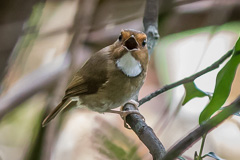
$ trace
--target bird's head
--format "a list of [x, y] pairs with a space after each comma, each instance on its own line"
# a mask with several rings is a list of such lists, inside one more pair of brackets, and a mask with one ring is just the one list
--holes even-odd
[[[140, 31], [138, 31], [131, 29], [126, 29], [122, 30], [118, 38], [118, 40], [114, 43], [112, 53], [118, 67], [123, 70], [132, 70], [138, 68], [138, 69], [135, 74], [131, 74], [134, 76], [138, 74], [139, 74], [140, 70], [144, 70], [147, 68], [148, 60], [147, 38], [146, 34]], [[136, 67], [136, 65], [138, 66], [140, 67]]]

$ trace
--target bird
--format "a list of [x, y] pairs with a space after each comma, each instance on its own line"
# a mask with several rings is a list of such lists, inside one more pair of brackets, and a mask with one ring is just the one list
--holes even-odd
[[[44, 127], [62, 111], [70, 108], [72, 103], [81, 108], [81, 106], [100, 113], [118, 113], [124, 120], [124, 127], [129, 128], [126, 123], [126, 117], [130, 114], [138, 114], [145, 118], [138, 112], [138, 102], [133, 99], [139, 91], [145, 80], [148, 66], [149, 58], [147, 46], [147, 37], [144, 32], [131, 29], [122, 29], [118, 38], [114, 43], [100, 50], [92, 55], [78, 71], [74, 74], [72, 79], [68, 85], [61, 103], [53, 109], [47, 117], [42, 121], [42, 127]], [[112, 110], [128, 103], [135, 105], [136, 110], [123, 111], [123, 109], [119, 110]]]

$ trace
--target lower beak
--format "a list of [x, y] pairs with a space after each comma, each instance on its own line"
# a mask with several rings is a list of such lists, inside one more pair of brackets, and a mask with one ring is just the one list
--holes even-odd
[[127, 50], [131, 51], [132, 50], [137, 50], [138, 48], [138, 44], [134, 36], [132, 36], [127, 40], [125, 41], [124, 46]]

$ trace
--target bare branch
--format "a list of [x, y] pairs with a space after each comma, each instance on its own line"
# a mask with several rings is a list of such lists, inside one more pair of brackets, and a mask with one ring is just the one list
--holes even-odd
[[[149, 150], [154, 160], [158, 160], [162, 158], [165, 154], [165, 152], [166, 152], [164, 147], [153, 131], [151, 127], [150, 127], [143, 121], [141, 116], [134, 114], [132, 114], [127, 117], [127, 122], [139, 138], [145, 145]], [[145, 8], [144, 18], [143, 21], [145, 29], [145, 31], [148, 37], [148, 48], [149, 54], [150, 56], [152, 52], [156, 42], [157, 41], [159, 37], [158, 30], [158, 4], [159, 4], [158, 0], [147, 0]], [[134, 110], [135, 108], [132, 104], [128, 104], [123, 107], [124, 110]]]
[[166, 85], [160, 89], [152, 93], [147, 96], [146, 96], [139, 101], [139, 105], [141, 105], [155, 97], [164, 92], [169, 90], [186, 83], [194, 81], [197, 78], [215, 69], [219, 67], [219, 65], [225, 61], [226, 59], [232, 55], [232, 50], [230, 50], [223, 56], [218, 60], [215, 62], [210, 66], [190, 76], [178, 81], [168, 85]]
[[145, 11], [143, 21], [144, 26], [145, 30], [145, 34], [146, 32], [148, 39], [148, 43], [147, 41], [149, 55], [151, 55], [154, 47], [159, 37], [158, 30], [158, 16], [159, 2], [156, 0], [147, 0], [145, 8]]
[[168, 160], [177, 158], [180, 155], [189, 147], [202, 137], [200, 136], [202, 136], [207, 133], [213, 129], [221, 123], [231, 115], [240, 111], [240, 95], [232, 104], [226, 107], [218, 114], [209, 120], [207, 121], [192, 132], [189, 134], [178, 143], [170, 149], [164, 157], [163, 160]]
[[[127, 122], [130, 126], [131, 128], [136, 134], [139, 138], [145, 145], [149, 150], [152, 156], [153, 156], [153, 160], [157, 160], [162, 159], [166, 152], [164, 147], [153, 131], [154, 130], [150, 127], [143, 121], [141, 116], [136, 114], [132, 114], [127, 117]], [[135, 108], [134, 106], [130, 104], [126, 104], [124, 107], [124, 110], [134, 110]]]

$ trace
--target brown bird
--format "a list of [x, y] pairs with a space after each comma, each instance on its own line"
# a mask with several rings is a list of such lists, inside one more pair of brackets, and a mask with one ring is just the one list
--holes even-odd
[[102, 113], [107, 112], [120, 114], [124, 119], [125, 123], [124, 124], [126, 128], [126, 116], [129, 114], [140, 114], [138, 110], [122, 111], [111, 110], [127, 103], [135, 104], [133, 105], [138, 109], [138, 103], [132, 99], [138, 92], [142, 86], [145, 80], [148, 62], [147, 37], [145, 33], [131, 29], [122, 30], [118, 40], [111, 45], [104, 48], [94, 54], [90, 58], [74, 76], [67, 89], [61, 103], [44, 119], [42, 126], [44, 126], [50, 122], [58, 113], [67, 108], [69, 108], [74, 101], [79, 106], [84, 106], [94, 111]]

